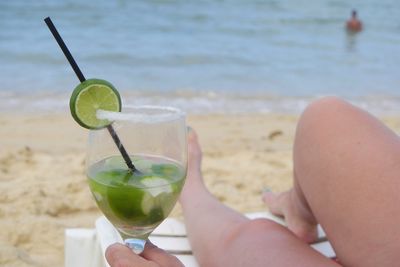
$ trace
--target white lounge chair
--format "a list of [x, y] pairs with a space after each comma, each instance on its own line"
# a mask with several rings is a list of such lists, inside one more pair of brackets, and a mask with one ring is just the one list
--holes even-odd
[[[106, 218], [102, 216], [96, 220], [95, 229], [86, 229], [80, 228], [66, 229], [65, 234], [65, 267], [109, 267], [104, 257], [104, 253], [107, 247], [112, 244], [118, 242], [122, 243], [122, 239], [118, 232]], [[149, 238], [155, 245], [175, 255], [182, 261], [185, 266], [194, 267], [198, 265], [192, 253], [190, 245], [186, 235], [186, 230], [184, 224], [179, 220], [172, 218], [168, 218], [155, 229]], [[318, 232], [319, 237], [316, 243], [310, 245], [311, 247], [328, 257], [334, 258], [335, 254], [331, 246], [327, 240], [324, 232], [320, 226]], [[267, 212], [248, 213], [246, 216], [252, 219], [257, 218], [267, 218], [275, 221], [285, 226], [285, 224], [283, 220]]]

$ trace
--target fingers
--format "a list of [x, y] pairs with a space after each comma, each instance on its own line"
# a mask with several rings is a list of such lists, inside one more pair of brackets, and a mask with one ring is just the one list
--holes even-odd
[[176, 257], [167, 253], [163, 250], [155, 246], [148, 240], [146, 243], [145, 249], [140, 256], [134, 253], [133, 253], [131, 249], [121, 244], [114, 244], [108, 247], [105, 253], [106, 258], [111, 267], [153, 267], [157, 266], [166, 267], [182, 267], [183, 265]]
[[144, 267], [151, 266], [146, 260], [138, 255], [134, 254], [131, 249], [121, 244], [113, 244], [106, 249], [105, 255], [107, 260], [111, 267], [117, 266], [120, 267]]
[[163, 267], [179, 267], [184, 266], [176, 257], [170, 254], [152, 244], [149, 240], [148, 242], [147, 240], [144, 252], [141, 255], [142, 257], [159, 265]]

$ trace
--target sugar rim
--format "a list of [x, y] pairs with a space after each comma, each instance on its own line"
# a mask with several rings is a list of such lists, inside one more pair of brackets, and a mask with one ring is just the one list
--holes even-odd
[[[181, 110], [177, 108], [168, 106], [144, 105], [139, 106], [129, 105], [124, 105], [122, 112], [117, 112], [102, 110], [97, 110], [96, 115], [97, 119], [106, 119], [110, 121], [127, 121], [145, 123], [157, 123], [171, 121], [180, 119], [184, 118], [186, 114]], [[156, 113], [148, 114], [152, 111]]]

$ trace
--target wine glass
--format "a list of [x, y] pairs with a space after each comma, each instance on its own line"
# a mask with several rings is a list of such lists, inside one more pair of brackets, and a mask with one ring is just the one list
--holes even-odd
[[169, 214], [175, 205], [186, 178], [187, 164], [187, 145], [185, 115], [182, 111], [170, 107], [148, 106], [125, 106], [121, 112], [97, 111], [98, 118], [106, 119], [113, 121], [112, 125], [118, 135], [136, 170], [129, 169], [118, 148], [108, 133], [106, 128], [98, 130], [91, 130], [89, 134], [86, 162], [86, 172], [91, 192], [98, 206], [110, 222], [114, 225], [121, 235], [126, 245], [138, 254], [143, 251], [146, 240], [150, 234]]

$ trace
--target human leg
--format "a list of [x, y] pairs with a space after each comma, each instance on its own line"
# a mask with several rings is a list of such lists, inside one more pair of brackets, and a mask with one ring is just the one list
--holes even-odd
[[204, 185], [201, 174], [201, 151], [194, 132], [189, 132], [189, 162], [187, 180], [180, 198], [182, 206], [189, 239], [191, 243], [193, 251], [201, 266], [338, 266], [334, 262], [318, 253], [296, 237], [286, 228], [266, 219], [250, 220], [241, 214], [236, 212], [220, 203], [215, 197], [211, 195]]
[[294, 178], [294, 186], [288, 191], [280, 193], [274, 193], [269, 191], [263, 192], [262, 198], [268, 207], [271, 213], [275, 215], [284, 217], [287, 227], [300, 239], [307, 243], [311, 243], [317, 240], [318, 236], [317, 226], [318, 222], [310, 209], [296, 180]]
[[[398, 210], [400, 182], [400, 142], [399, 137], [379, 121], [368, 113], [336, 98], [324, 98], [310, 105], [300, 118], [296, 134], [294, 149], [294, 171], [295, 187], [286, 195], [293, 195], [304, 212], [296, 217], [310, 226], [317, 221], [322, 225], [341, 262], [345, 265], [352, 266], [393, 266], [399, 263], [400, 257], [400, 232], [398, 228], [400, 221], [400, 214]], [[283, 207], [279, 202], [288, 204], [291, 200], [287, 197], [278, 201], [278, 197], [268, 194], [264, 199], [269, 205], [274, 206], [276, 212], [288, 216], [291, 211]]]

